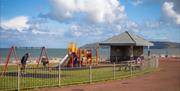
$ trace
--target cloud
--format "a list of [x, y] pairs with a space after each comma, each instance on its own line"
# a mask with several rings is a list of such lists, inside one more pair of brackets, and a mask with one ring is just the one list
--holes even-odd
[[45, 16], [58, 21], [62, 22], [64, 21], [77, 19], [81, 21], [86, 21], [94, 23], [105, 23], [103, 22], [111, 23], [117, 20], [120, 20], [126, 18], [126, 14], [123, 6], [116, 0], [50, 0], [51, 7], [51, 11], [47, 14]]
[[41, 14], [38, 16], [42, 17], [49, 18], [53, 20], [57, 21], [61, 24], [62, 23], [66, 23], [67, 27], [69, 27], [65, 33], [65, 36], [70, 37], [80, 37], [85, 36], [92, 37], [90, 36], [96, 37], [100, 36], [102, 37], [105, 35], [109, 35], [118, 34], [122, 32], [123, 31], [128, 31], [139, 32], [138, 24], [134, 22], [129, 20], [127, 16], [125, 11], [125, 7], [123, 5], [122, 6], [118, 0], [93, 0], [50, 0], [51, 9], [50, 9], [49, 13], [45, 14]]
[[[99, 42], [116, 34], [123, 33], [121, 32], [127, 31], [138, 32], [140, 31], [139, 26], [136, 22], [130, 21], [126, 15], [125, 8], [125, 7], [121, 5], [119, 1], [115, 0], [94, 0], [96, 1], [88, 0], [53, 0], [49, 1], [51, 5], [51, 8], [49, 12], [45, 14], [40, 13], [38, 17], [27, 18], [26, 24], [29, 26], [19, 31], [24, 31], [26, 32], [21, 32], [15, 31], [18, 34], [14, 35], [14, 31], [10, 31], [6, 31], [6, 35], [12, 36], [9, 39], [11, 40], [8, 45], [12, 45], [11, 42], [14, 43], [18, 42], [17, 43], [17, 45], [21, 45], [21, 43], [25, 44], [22, 46], [28, 46], [32, 45], [34, 46], [38, 46], [43, 45], [41, 46], [62, 47], [66, 47], [67, 43], [71, 41], [74, 41], [81, 45], [82, 45], [89, 42]], [[4, 39], [8, 36], [3, 36], [3, 41], [0, 41], [0, 43], [4, 43], [7, 39]], [[17, 31], [17, 28], [13, 29]]]
[[127, 25], [127, 29], [129, 29], [129, 31], [138, 32], [139, 32], [139, 25], [136, 23], [132, 21], [128, 21]]
[[176, 24], [180, 25], [180, 14], [176, 12], [173, 8], [174, 8], [174, 3], [172, 2], [164, 2], [163, 7], [162, 7], [165, 14], [167, 16], [173, 19]]
[[101, 34], [102, 34], [104, 30], [103, 29], [99, 29], [99, 27], [91, 25], [90, 26], [84, 25], [74, 24], [70, 24], [69, 27], [68, 31], [65, 32], [65, 35], [67, 35], [67, 37], [88, 37], [86, 36], [90, 37], [94, 37], [101, 36]]
[[118, 0], [93, 0], [49, 0], [51, 7], [50, 11], [46, 14], [40, 14], [39, 17], [48, 18], [55, 21], [58, 21], [60, 25], [61, 24], [64, 23], [68, 29], [64, 32], [64, 36], [71, 38], [84, 37], [86, 36], [91, 37], [103, 37], [106, 35], [112, 35], [120, 33], [123, 31], [133, 31], [138, 32], [138, 26], [135, 22], [128, 20], [128, 18], [125, 11], [125, 7], [123, 5], [122, 6]]
[[143, 6], [147, 7], [157, 5], [160, 3], [164, 2], [166, 0], [125, 0], [128, 2], [132, 5], [135, 6]]
[[173, 7], [176, 12], [179, 13], [180, 13], [180, 6], [179, 8], [180, 4], [180, 0], [168, 0], [174, 3], [174, 7]]
[[[164, 23], [160, 21], [146, 21], [144, 24], [145, 27], [152, 29], [156, 29], [162, 26]], [[163, 24], [162, 25], [162, 23], [163, 23]]]
[[143, 1], [141, 0], [132, 0], [131, 4], [132, 2], [132, 5], [137, 6], [143, 3]]
[[28, 29], [29, 27], [28, 21], [29, 21], [28, 17], [26, 16], [18, 16], [16, 17], [15, 17], [9, 20], [3, 21], [1, 23], [0, 27], [5, 30], [16, 30], [20, 32], [24, 32], [23, 31]]

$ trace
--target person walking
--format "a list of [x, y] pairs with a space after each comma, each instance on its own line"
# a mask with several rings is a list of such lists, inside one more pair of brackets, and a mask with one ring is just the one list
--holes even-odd
[[29, 53], [25, 53], [23, 57], [21, 59], [21, 72], [25, 73], [26, 63], [30, 55]]

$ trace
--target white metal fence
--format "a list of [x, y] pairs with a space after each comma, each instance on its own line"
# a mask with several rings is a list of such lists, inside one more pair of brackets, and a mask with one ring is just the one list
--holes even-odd
[[146, 73], [154, 70], [154, 68], [157, 68], [159, 63], [157, 58], [152, 58], [144, 60], [143, 60], [141, 65], [139, 66], [133, 63], [129, 64], [123, 63], [125, 64], [99, 64], [98, 66], [94, 65], [91, 66], [81, 67], [67, 68], [58, 66], [50, 68], [51, 69], [42, 67], [37, 68], [32, 66], [33, 67], [26, 67], [25, 72], [26, 73], [21, 72], [20, 70], [20, 66], [9, 66], [6, 72], [3, 74], [2, 70], [1, 72], [0, 83], [0, 90], [4, 91], [5, 90], [17, 90], [33, 88], [58, 86], [62, 86], [66, 85], [82, 83], [90, 83], [103, 80], [109, 80], [120, 79], [138, 75], [140, 74], [144, 74]]

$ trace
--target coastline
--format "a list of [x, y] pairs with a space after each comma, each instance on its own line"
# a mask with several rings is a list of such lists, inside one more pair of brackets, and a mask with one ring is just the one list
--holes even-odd
[[[152, 54], [152, 57], [158, 57], [160, 59], [164, 59], [164, 58], [168, 59], [166, 58], [171, 59], [179, 59], [180, 62], [180, 55], [168, 55], [167, 58], [165, 54], [156, 55], [158, 54]], [[50, 63], [59, 63], [61, 59], [62, 61], [63, 58], [58, 57], [60, 58], [56, 57], [50, 57], [49, 61], [50, 59]], [[37, 58], [32, 58], [32, 59], [30, 62], [28, 59], [27, 64], [37, 64]], [[11, 62], [7, 65], [16, 65], [16, 61], [14, 60], [10, 61]], [[2, 63], [1, 61], [0, 65], [5, 65], [5, 62]], [[148, 56], [143, 56], [146, 57]], [[102, 59], [101, 57], [100, 59]]]

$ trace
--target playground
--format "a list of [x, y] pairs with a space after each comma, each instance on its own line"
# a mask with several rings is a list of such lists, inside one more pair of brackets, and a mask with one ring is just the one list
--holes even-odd
[[[1, 71], [0, 72], [1, 75], [0, 80], [1, 78], [0, 85], [0, 90], [13, 90], [28, 89], [44, 87], [62, 86], [75, 84], [90, 83], [94, 82], [110, 80], [119, 79], [123, 79], [136, 76], [141, 75], [152, 72], [156, 70], [158, 66], [158, 62], [157, 58], [146, 59], [150, 61], [144, 61], [142, 60], [141, 64], [135, 65], [138, 63], [134, 61], [128, 61], [125, 63], [108, 63], [110, 62], [100, 60], [99, 55], [98, 48], [94, 48], [95, 52], [94, 53], [92, 48], [86, 49], [78, 48], [76, 44], [74, 43], [68, 43], [67, 53], [64, 58], [63, 58], [57, 62], [52, 62], [49, 59], [48, 53], [45, 47], [42, 47], [41, 50], [39, 57], [34, 61], [37, 63], [31, 63], [32, 59], [31, 58], [33, 57], [29, 56], [29, 63], [27, 63], [24, 69], [24, 73], [22, 70], [22, 66], [19, 60], [19, 58], [16, 52], [16, 48], [13, 46], [10, 48], [4, 65], [1, 64], [0, 67]], [[11, 60], [14, 56], [15, 62], [14, 64], [10, 64]]]

